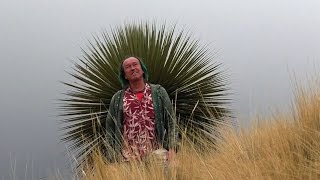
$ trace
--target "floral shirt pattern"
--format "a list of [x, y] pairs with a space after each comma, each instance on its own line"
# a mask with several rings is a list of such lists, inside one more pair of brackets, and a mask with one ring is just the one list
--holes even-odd
[[155, 134], [155, 116], [152, 97], [151, 88], [147, 83], [144, 90], [142, 99], [139, 101], [135, 93], [133, 93], [130, 87], [125, 90], [124, 94], [123, 103], [124, 123], [123, 130], [124, 144], [122, 152], [123, 158], [127, 161], [134, 159], [139, 159], [146, 155], [155, 149], [156, 145]]

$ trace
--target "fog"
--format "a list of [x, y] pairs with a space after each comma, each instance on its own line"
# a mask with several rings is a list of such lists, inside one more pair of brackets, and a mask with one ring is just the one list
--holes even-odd
[[293, 85], [293, 75], [304, 81], [306, 75], [311, 75], [319, 69], [320, 55], [320, 1], [271, 0], [267, 1], [258, 1], [250, 0], [236, 1], [226, 0], [222, 2], [212, 0], [204, 1], [178, 0], [174, 1], [164, 0], [160, 1], [134, 0], [128, 1], [70, 0], [66, 1], [58, 0], [53, 1], [45, 0], [0, 0], [0, 7], [0, 158], [0, 178], [5, 179], [12, 179], [14, 174], [17, 179], [31, 178], [38, 179], [54, 173], [58, 170], [63, 174], [70, 172], [69, 160], [65, 157], [66, 151], [65, 144], [59, 141], [57, 101], [67, 89], [59, 81], [71, 81], [71, 77], [65, 72], [70, 72], [74, 61], [81, 56], [81, 47], [85, 47], [87, 39], [91, 38], [93, 34], [99, 34], [102, 29], [121, 25], [126, 22], [141, 20], [155, 21], [159, 23], [176, 24], [180, 28], [184, 28], [193, 33], [194, 38], [198, 39], [205, 44], [209, 43], [212, 50], [218, 52], [217, 62], [223, 62], [223, 68], [230, 77], [233, 102], [232, 107], [239, 123], [248, 125], [251, 119], [260, 114], [267, 116], [277, 109], [288, 111], [292, 99]]

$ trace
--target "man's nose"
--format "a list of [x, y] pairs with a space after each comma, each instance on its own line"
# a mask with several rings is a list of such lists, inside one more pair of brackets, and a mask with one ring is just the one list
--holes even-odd
[[130, 70], [134, 70], [135, 69], [133, 65], [131, 65], [130, 68]]

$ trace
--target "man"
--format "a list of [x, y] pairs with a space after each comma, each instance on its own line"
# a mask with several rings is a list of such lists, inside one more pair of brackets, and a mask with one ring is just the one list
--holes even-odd
[[167, 153], [167, 159], [171, 160], [175, 152], [176, 140], [176, 126], [175, 117], [172, 105], [166, 90], [161, 86], [148, 83], [148, 74], [147, 69], [141, 60], [135, 57], [129, 57], [122, 62], [120, 68], [119, 79], [123, 87], [123, 89], [114, 94], [111, 100], [108, 114], [106, 120], [106, 129], [107, 155], [107, 159], [112, 162], [117, 161], [121, 161], [142, 160], [153, 152], [159, 152], [159, 149], [165, 149]]

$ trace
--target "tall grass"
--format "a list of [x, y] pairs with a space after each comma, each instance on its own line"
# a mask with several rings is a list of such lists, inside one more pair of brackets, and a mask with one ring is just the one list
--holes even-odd
[[223, 138], [219, 138], [216, 144], [209, 143], [201, 149], [197, 149], [192, 146], [188, 139], [184, 139], [180, 150], [176, 155], [175, 160], [169, 164], [169, 172], [165, 173], [163, 169], [156, 163], [150, 163], [146, 165], [142, 163], [134, 162], [130, 164], [108, 164], [98, 151], [94, 155], [94, 168], [89, 168], [83, 167], [82, 178], [88, 180], [111, 179], [200, 179], [320, 179], [320, 86], [316, 86], [311, 88], [297, 88], [294, 101], [292, 105], [292, 111], [288, 114], [275, 114], [272, 119], [265, 120], [259, 119], [251, 128], [236, 132], [228, 126], [221, 126], [219, 131]]

